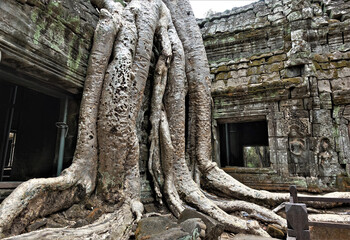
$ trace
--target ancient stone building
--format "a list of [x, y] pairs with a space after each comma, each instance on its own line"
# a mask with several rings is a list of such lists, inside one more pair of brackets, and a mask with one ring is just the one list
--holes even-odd
[[64, 168], [70, 165], [75, 147], [79, 103], [86, 73], [87, 63], [93, 34], [98, 18], [98, 13], [88, 1], [79, 0], [73, 1], [67, 0], [53, 1], [31, 0], [0, 0], [0, 190], [0, 199], [9, 192], [22, 181], [36, 177], [50, 177], [55, 176]]
[[[350, 116], [350, 100], [347, 96], [350, 88], [350, 2], [343, 0], [326, 1], [306, 0], [265, 0], [199, 21], [211, 67], [212, 78], [213, 112], [213, 158], [226, 170], [242, 181], [254, 187], [277, 190], [284, 189], [292, 182], [312, 191], [339, 189], [346, 189], [350, 160], [348, 120]], [[79, 105], [84, 82], [93, 33], [98, 19], [98, 12], [87, 0], [0, 0], [0, 199], [9, 193], [19, 182], [35, 177], [54, 177], [71, 162], [75, 146]], [[151, 188], [146, 176], [146, 162], [148, 158], [149, 110], [150, 91], [146, 89], [143, 108], [138, 121], [140, 144], [140, 169], [143, 179], [143, 201], [152, 201]]]
[[[199, 21], [211, 67], [212, 83], [214, 138], [214, 158], [227, 171], [249, 185], [269, 189], [284, 189], [291, 183], [296, 183], [299, 187], [313, 191], [336, 189], [347, 190], [347, 175], [350, 171], [350, 152], [349, 131], [350, 109], [350, 1], [344, 0], [265, 0], [240, 8], [235, 8]], [[258, 149], [256, 157], [261, 159], [254, 163], [248, 159], [253, 149]], [[249, 165], [257, 168], [250, 169]]]

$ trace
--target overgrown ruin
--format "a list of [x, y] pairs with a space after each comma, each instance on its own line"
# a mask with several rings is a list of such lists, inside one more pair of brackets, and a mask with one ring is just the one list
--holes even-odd
[[[125, 8], [113, 1], [53, 0], [2, 0], [0, 5], [0, 87], [1, 111], [7, 113], [0, 116], [0, 198], [6, 198], [20, 182], [34, 178], [55, 177], [44, 189], [51, 189], [53, 196], [43, 190], [38, 199], [54, 202], [51, 210], [42, 205], [42, 213], [29, 212], [38, 208], [30, 197], [22, 201], [18, 217], [8, 218], [15, 223], [11, 227], [0, 221], [0, 233], [15, 234], [26, 232], [36, 219], [69, 207], [95, 194], [114, 207], [104, 208], [104, 212], [115, 210], [109, 217], [117, 230], [122, 215], [125, 229], [134, 221], [130, 208], [135, 212], [137, 220], [141, 218], [138, 201], [147, 207], [163, 202], [177, 218], [189, 205], [221, 222], [227, 231], [268, 235], [259, 224], [224, 213], [257, 208], [252, 202], [266, 206], [275, 206], [287, 199], [289, 195], [252, 190], [244, 185], [260, 190], [287, 191], [289, 184], [296, 184], [300, 190], [312, 192], [348, 191], [350, 180], [350, 100], [348, 96], [350, 87], [350, 1], [306, 0], [265, 0], [210, 16], [198, 21], [210, 67], [210, 80], [206, 77], [206, 59], [199, 60], [202, 52], [199, 33], [191, 25], [194, 18], [185, 1], [150, 0], [150, 6], [139, 0], [121, 1]], [[283, 232], [284, 220], [263, 207], [260, 213]], [[198, 185], [215, 194], [236, 200], [225, 202], [202, 193]], [[38, 192], [25, 192], [35, 180], [16, 191], [27, 196]], [[104, 81], [101, 96], [91, 91]], [[120, 159], [114, 169], [111, 148]], [[75, 233], [68, 231], [64, 234], [92, 234], [81, 228]], [[55, 202], [60, 194], [67, 195], [68, 200]], [[87, 109], [81, 113], [82, 122], [78, 123], [79, 107]], [[94, 31], [96, 42], [103, 41], [106, 45], [93, 45]], [[78, 124], [84, 136], [77, 140]], [[210, 120], [210, 83], [211, 81], [212, 112]], [[146, 34], [141, 42], [135, 32]], [[111, 57], [103, 57], [102, 51], [110, 51]], [[91, 230], [100, 228], [98, 220]], [[66, 175], [73, 176], [73, 180], [64, 180]], [[142, 25], [145, 20], [149, 21], [148, 28]], [[100, 103], [99, 110], [91, 99]], [[223, 171], [210, 161], [210, 153], [213, 160]], [[58, 188], [50, 186], [56, 182], [60, 184]], [[131, 234], [126, 231], [111, 234]], [[89, 166], [83, 171], [78, 170], [83, 166]], [[47, 126], [39, 132], [34, 129]], [[95, 219], [82, 224], [91, 224]], [[242, 183], [237, 182], [224, 171]]]
[[[219, 165], [227, 166], [225, 155], [226, 134], [225, 129], [231, 124], [248, 124], [252, 122], [263, 122], [267, 125], [268, 133], [260, 142], [252, 131], [248, 137], [252, 143], [269, 147], [270, 161], [270, 170], [262, 169], [257, 175], [248, 169], [226, 169], [248, 185], [256, 186], [256, 179], [263, 182], [258, 186], [265, 189], [283, 188], [293, 183], [306, 190], [313, 191], [332, 191], [336, 189], [347, 190], [350, 158], [349, 125], [349, 113], [348, 85], [350, 74], [350, 29], [349, 25], [350, 1], [260, 1], [253, 4], [221, 13], [199, 21], [211, 69], [212, 79], [212, 94], [214, 101], [213, 119], [214, 123], [214, 156]], [[227, 165], [243, 167], [242, 156], [242, 145], [249, 146], [249, 140], [242, 139], [238, 132], [227, 136], [233, 140], [241, 138], [241, 149], [237, 149], [236, 158]], [[233, 142], [230, 149], [236, 148]]]

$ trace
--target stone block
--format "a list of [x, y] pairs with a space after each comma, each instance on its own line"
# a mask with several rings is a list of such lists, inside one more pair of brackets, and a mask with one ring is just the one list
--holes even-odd
[[[146, 239], [158, 237], [156, 239], [162, 240], [171, 239], [175, 239], [189, 235], [188, 233], [182, 230], [181, 229], [177, 224], [177, 223], [166, 217], [150, 217], [142, 219], [139, 221], [136, 232], [136, 239], [140, 240], [141, 239]], [[168, 229], [173, 229], [172, 231], [168, 232], [170, 230]]]
[[327, 26], [328, 25], [328, 21], [326, 20], [325, 19], [323, 16], [315, 16], [317, 17], [313, 17], [312, 20], [311, 24], [311, 28], [317, 29], [321, 27]]
[[278, 137], [280, 138], [276, 138], [277, 148], [277, 150], [284, 150], [288, 149], [288, 137]]
[[312, 113], [312, 121], [313, 123], [328, 124], [332, 124], [331, 110], [322, 109], [318, 109], [320, 110], [313, 110]]
[[252, 68], [248, 68], [247, 71], [247, 76], [256, 75], [258, 74], [257, 70], [258, 72], [258, 67], [250, 67]]
[[314, 123], [316, 124], [312, 124], [312, 135], [315, 137], [323, 137], [332, 138], [333, 136], [333, 125], [332, 123], [326, 124], [322, 124]]
[[338, 74], [337, 76], [337, 71], [334, 69], [330, 69], [328, 70], [320, 70], [316, 72], [316, 76], [318, 79], [319, 80], [330, 80], [336, 78], [337, 78]]
[[284, 100], [280, 101], [279, 107], [280, 105], [280, 111], [289, 110], [305, 109], [304, 108], [303, 100], [301, 99], [287, 99], [289, 100]]
[[305, 98], [304, 100], [303, 98], [304, 105], [304, 109], [309, 110], [313, 109], [312, 108], [313, 99], [311, 98]]
[[329, 61], [328, 57], [327, 55], [319, 54], [314, 54], [313, 56], [313, 60], [319, 63], [328, 63]]
[[286, 17], [287, 16], [292, 12], [292, 10], [289, 6], [285, 5], [284, 5], [283, 9], [283, 13]]
[[309, 118], [309, 111], [307, 110], [297, 109], [299, 110], [292, 110], [290, 113], [290, 117], [293, 118], [301, 119], [301, 118], [305, 119]]
[[332, 109], [333, 105], [332, 107], [332, 101], [331, 94], [329, 93], [321, 93], [319, 94], [320, 100], [320, 107], [324, 109]]
[[[218, 91], [222, 91], [226, 89], [226, 86], [224, 81], [222, 80], [218, 80], [220, 81], [216, 81], [212, 83], [212, 90], [213, 92]], [[228, 82], [234, 82], [233, 79], [229, 79]]]
[[286, 78], [291, 78], [298, 77], [302, 76], [304, 71], [304, 66], [302, 65], [298, 65], [300, 66], [294, 66], [286, 68], [285, 67], [285, 71], [283, 77]]
[[278, 169], [277, 166], [277, 151], [275, 150], [271, 150], [271, 145], [270, 147], [270, 163], [272, 168], [276, 170]]
[[338, 77], [342, 78], [349, 77], [350, 77], [350, 68], [346, 67], [345, 68], [339, 69], [338, 70]]
[[228, 79], [227, 82], [227, 86], [228, 88], [233, 87], [241, 86], [243, 85], [247, 85], [249, 82], [250, 78], [248, 77], [239, 77], [241, 78]]
[[338, 91], [333, 91], [333, 103], [336, 105], [341, 105], [350, 104], [350, 91], [345, 91], [342, 90]]
[[295, 12], [291, 12], [287, 17], [288, 21], [291, 22], [292, 22], [303, 19], [303, 15], [301, 11], [293, 11]]
[[280, 76], [278, 72], [273, 72], [269, 74], [262, 74], [260, 77], [261, 82], [279, 82], [280, 78]]
[[319, 146], [319, 142], [320, 138], [318, 137], [309, 137], [309, 149], [312, 151], [316, 151]]
[[348, 105], [346, 106], [345, 107], [343, 112], [343, 116], [348, 119], [350, 119], [350, 106]]
[[199, 218], [190, 218], [178, 224], [180, 225], [182, 230], [191, 234], [192, 237], [194, 233], [197, 237], [198, 235], [202, 235], [203, 238], [205, 235], [206, 226], [203, 221]]
[[181, 214], [178, 220], [178, 224], [192, 218], [199, 218], [203, 221], [206, 226], [206, 234], [205, 239], [209, 240], [214, 239], [218, 239], [218, 237], [222, 234], [224, 230], [224, 226], [220, 223], [212, 218], [204, 214], [192, 209], [191, 209], [186, 208]]
[[245, 69], [241, 69], [237, 71], [237, 76], [240, 77], [246, 77], [247, 75], [247, 70]]
[[270, 64], [272, 63], [285, 61], [287, 58], [286, 54], [283, 54], [279, 55], [275, 55], [269, 58], [268, 57], [267, 63]]
[[280, 137], [284, 137], [288, 136], [289, 130], [289, 125], [287, 120], [283, 119], [282, 119], [276, 122], [276, 135], [274, 136]]
[[284, 67], [284, 63], [282, 62], [276, 62], [278, 63], [274, 63], [270, 65], [266, 65], [266, 72], [268, 73], [277, 72], [283, 69]]
[[283, 13], [279, 12], [277, 12], [277, 13], [269, 15], [268, 16], [268, 21], [273, 22], [284, 18], [284, 17]]
[[269, 234], [271, 236], [278, 239], [283, 239], [285, 237], [285, 233], [283, 231], [283, 229], [282, 229], [276, 225], [272, 224], [269, 224], [267, 228], [267, 231]]
[[321, 107], [321, 105], [319, 97], [313, 97], [312, 105], [313, 109], [320, 109]]
[[[340, 60], [342, 61], [331, 62], [329, 66], [331, 67], [329, 68], [344, 68], [349, 66], [350, 64], [350, 62], [346, 60]], [[326, 62], [325, 64], [327, 64]]]
[[305, 7], [307, 8], [303, 8], [302, 11], [302, 15], [303, 19], [309, 19], [313, 17], [313, 8], [309, 7]]
[[247, 69], [249, 67], [247, 62], [244, 62], [237, 64], [237, 69]]
[[289, 175], [288, 166], [288, 153], [287, 149], [285, 150], [278, 150], [276, 151], [277, 159], [277, 164], [278, 168], [277, 171], [283, 176], [287, 176]]
[[320, 6], [321, 5], [316, 4], [312, 4], [313, 12], [315, 16], [319, 16], [318, 17], [323, 15], [323, 12]]
[[263, 58], [261, 59], [251, 61], [248, 65], [251, 66], [259, 66], [265, 63], [265, 59]]
[[334, 52], [330, 53], [329, 52], [328, 56], [331, 61], [346, 60], [350, 58], [350, 53], [348, 53], [344, 52], [344, 53], [337, 51]]
[[301, 85], [303, 86], [298, 86], [291, 89], [291, 97], [294, 98], [305, 98], [310, 96], [311, 95], [309, 90], [309, 86], [307, 85]]
[[[285, 118], [284, 113], [285, 112], [277, 112], [276, 107], [274, 107], [274, 111], [269, 113], [266, 117], [268, 121], [283, 119]], [[277, 107], [278, 109], [278, 106]]]
[[321, 80], [319, 81], [318, 82], [318, 91], [321, 93], [325, 93], [323, 92], [329, 93], [333, 92], [331, 90], [331, 85], [329, 80]]

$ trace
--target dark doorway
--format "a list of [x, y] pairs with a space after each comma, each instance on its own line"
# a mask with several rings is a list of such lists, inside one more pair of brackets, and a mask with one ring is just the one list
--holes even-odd
[[232, 123], [219, 124], [220, 144], [220, 155], [221, 167], [231, 166], [250, 167], [269, 167], [270, 164], [268, 150], [268, 130], [266, 121], [258, 121], [260, 122]]
[[49, 96], [24, 87], [19, 86], [6, 82], [0, 81], [0, 177], [0, 181], [24, 181], [33, 178], [55, 176], [56, 167], [55, 158], [57, 133], [56, 123], [59, 119], [60, 109], [60, 99]]

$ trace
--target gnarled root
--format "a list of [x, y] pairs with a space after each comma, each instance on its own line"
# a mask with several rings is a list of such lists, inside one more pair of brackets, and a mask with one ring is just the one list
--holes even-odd
[[105, 239], [113, 239], [128, 240], [132, 232], [130, 227], [134, 221], [133, 216], [130, 209], [130, 205], [125, 204], [115, 212], [102, 215], [98, 220], [93, 223], [89, 225], [78, 228], [48, 228], [41, 230], [28, 233], [13, 237], [6, 238], [10, 240], [43, 239], [60, 239], [64, 240], [69, 239], [79, 239], [83, 240], [88, 239], [96, 240]]
[[242, 211], [247, 212], [250, 216], [251, 217], [264, 222], [271, 223], [275, 223], [281, 226], [281, 228], [286, 228], [287, 224], [286, 220], [280, 216], [275, 213], [271, 210], [256, 204], [249, 202], [238, 200], [232, 200], [220, 199], [214, 196], [208, 194], [204, 194], [210, 199], [220, 208], [226, 212], [229, 213], [238, 212]]

